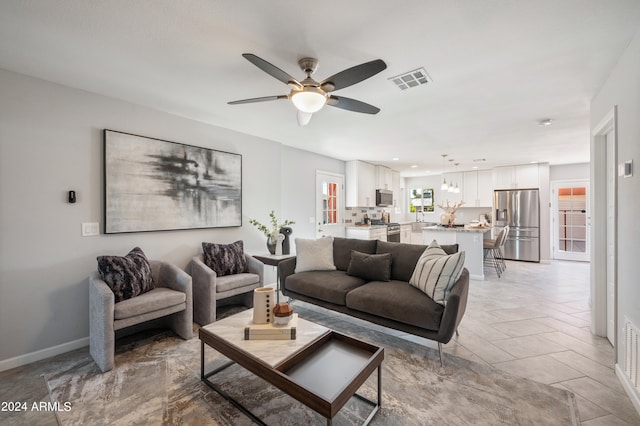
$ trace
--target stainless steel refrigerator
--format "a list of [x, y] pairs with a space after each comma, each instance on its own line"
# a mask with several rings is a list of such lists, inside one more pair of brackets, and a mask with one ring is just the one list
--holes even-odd
[[494, 191], [495, 226], [501, 228], [508, 225], [510, 229], [503, 250], [504, 259], [540, 262], [540, 214], [539, 191], [535, 189], [527, 189], [525, 190], [498, 190]]

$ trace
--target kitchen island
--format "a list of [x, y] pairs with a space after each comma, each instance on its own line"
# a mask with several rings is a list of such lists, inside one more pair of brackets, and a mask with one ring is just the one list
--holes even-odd
[[469, 271], [471, 279], [484, 280], [483, 243], [484, 234], [491, 231], [490, 227], [477, 229], [461, 227], [455, 227], [451, 228], [440, 226], [427, 226], [422, 229], [423, 244], [428, 245], [434, 240], [441, 244], [459, 244], [459, 251], [465, 251], [465, 266]]

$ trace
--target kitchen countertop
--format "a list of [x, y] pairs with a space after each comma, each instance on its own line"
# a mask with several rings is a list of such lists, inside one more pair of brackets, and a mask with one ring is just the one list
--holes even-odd
[[386, 225], [348, 225], [344, 227], [346, 228], [355, 229], [366, 229], [364, 230], [371, 229], [377, 229], [386, 228]]
[[467, 232], [471, 233], [475, 232], [479, 232], [483, 233], [491, 230], [490, 227], [483, 228], [469, 229], [465, 227], [453, 227], [451, 228], [437, 225], [439, 226], [428, 226], [422, 227], [423, 231], [449, 232]]

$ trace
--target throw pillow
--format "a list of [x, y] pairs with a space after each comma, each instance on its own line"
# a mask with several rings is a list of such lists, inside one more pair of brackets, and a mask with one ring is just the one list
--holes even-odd
[[246, 272], [247, 267], [246, 260], [243, 249], [243, 241], [240, 240], [230, 244], [219, 244], [203, 242], [202, 245], [203, 251], [204, 263], [215, 272], [217, 276], [233, 275]]
[[390, 281], [392, 256], [391, 253], [381, 254], [368, 254], [352, 250], [351, 253], [351, 259], [347, 271], [347, 275], [355, 276], [370, 281]]
[[297, 238], [295, 239], [296, 249], [296, 262], [295, 273], [309, 271], [336, 270], [333, 257], [333, 237], [324, 237], [316, 240]]
[[440, 247], [438, 243], [434, 240], [426, 249], [419, 259], [413, 273], [409, 283], [422, 291], [439, 304], [444, 305], [455, 282], [459, 279], [464, 265], [465, 255], [464, 251], [449, 255]]
[[110, 287], [114, 294], [116, 303], [128, 299], [132, 298], [149, 291], [154, 288], [150, 265], [144, 253], [139, 247], [135, 247], [125, 257], [117, 256], [101, 256], [97, 257], [98, 267], [98, 271], [102, 280]]

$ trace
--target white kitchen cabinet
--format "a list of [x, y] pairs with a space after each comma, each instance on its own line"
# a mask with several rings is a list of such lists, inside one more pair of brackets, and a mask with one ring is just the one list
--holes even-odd
[[400, 242], [403, 243], [412, 243], [412, 225], [410, 224], [402, 224], [400, 227]]
[[376, 168], [376, 187], [373, 189], [379, 189], [392, 190], [393, 186], [393, 182], [392, 169], [385, 166], [377, 165]]
[[403, 211], [403, 199], [402, 201], [403, 192], [401, 189], [401, 181], [400, 172], [394, 170], [392, 173], [392, 181], [393, 201], [393, 205], [396, 214], [401, 214]]
[[471, 171], [463, 173], [463, 201], [465, 202], [464, 207], [491, 207], [492, 205], [493, 188], [492, 171], [490, 170], [484, 170], [482, 171]]
[[346, 161], [345, 168], [346, 181], [345, 184], [345, 197], [346, 207], [375, 207], [376, 166], [359, 160]]
[[482, 171], [478, 171], [478, 180], [477, 178], [478, 190], [477, 192], [478, 196], [478, 207], [493, 207], [493, 192], [494, 192], [492, 176], [493, 176], [492, 170], [484, 170]]
[[387, 241], [387, 230], [386, 226], [375, 226], [371, 227], [346, 227], [346, 238], [351, 238], [367, 240], [374, 240]]
[[503, 167], [494, 168], [493, 175], [494, 189], [522, 189], [539, 188], [540, 185], [539, 170], [538, 164], [531, 164], [525, 165]]
[[515, 176], [516, 188], [523, 189], [535, 188], [539, 188], [539, 168], [538, 164], [528, 164], [530, 165], [515, 166]]

